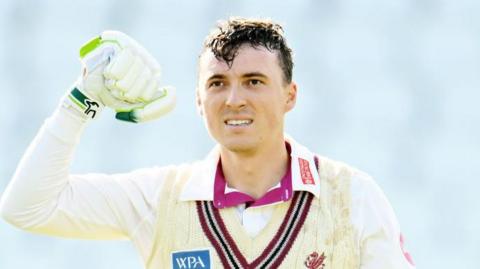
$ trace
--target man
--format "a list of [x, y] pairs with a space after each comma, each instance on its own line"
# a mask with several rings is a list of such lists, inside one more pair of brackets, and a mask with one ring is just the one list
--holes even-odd
[[295, 106], [297, 87], [292, 78], [293, 59], [280, 25], [266, 20], [234, 18], [222, 23], [208, 35], [199, 58], [199, 70], [196, 97], [198, 109], [210, 134], [219, 143], [204, 160], [184, 165], [143, 169], [124, 174], [106, 175], [102, 174], [70, 175], [69, 168], [75, 147], [88, 120], [96, 117], [104, 105], [116, 110], [118, 119], [137, 122], [155, 119], [169, 111], [174, 101], [173, 90], [158, 88], [158, 65], [148, 52], [129, 37], [117, 32], [106, 32], [83, 47], [81, 51], [84, 72], [59, 107], [43, 126], [22, 160], [2, 200], [2, 214], [7, 221], [29, 231], [67, 237], [99, 239], [131, 239], [140, 253], [147, 268], [351, 268], [376, 269], [414, 268], [409, 254], [403, 250], [403, 240], [394, 213], [382, 192], [369, 176], [346, 165], [315, 154], [284, 134], [284, 115]]

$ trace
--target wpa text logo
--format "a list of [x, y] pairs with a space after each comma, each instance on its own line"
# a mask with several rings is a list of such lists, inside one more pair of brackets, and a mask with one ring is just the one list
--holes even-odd
[[181, 251], [172, 253], [172, 263], [174, 269], [211, 269], [209, 250], [193, 250], [191, 251]]

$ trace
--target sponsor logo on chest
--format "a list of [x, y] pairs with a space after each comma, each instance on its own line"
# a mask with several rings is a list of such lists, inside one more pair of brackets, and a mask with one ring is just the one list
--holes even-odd
[[171, 256], [173, 269], [210, 269], [213, 267], [211, 266], [210, 251], [207, 249], [203, 250], [188, 250], [182, 251], [172, 252]]

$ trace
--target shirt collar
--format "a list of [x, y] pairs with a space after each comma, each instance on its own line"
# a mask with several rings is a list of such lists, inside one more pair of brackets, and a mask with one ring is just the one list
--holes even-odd
[[[214, 180], [214, 197], [213, 201], [215, 207], [220, 208], [235, 206], [246, 203], [253, 207], [273, 204], [289, 200], [293, 194], [291, 175], [290, 156], [288, 168], [278, 184], [267, 191], [262, 197], [255, 199], [249, 195], [233, 188], [229, 188], [225, 179], [222, 169], [221, 162], [221, 157], [218, 163]], [[289, 155], [291, 151], [290, 145], [287, 142], [286, 145]]]
[[[204, 160], [195, 163], [190, 177], [183, 188], [180, 197], [180, 201], [196, 201], [198, 200], [213, 201], [214, 195], [214, 183], [220, 156], [220, 149], [217, 144], [210, 152]], [[307, 191], [313, 194], [318, 198], [320, 191], [320, 179], [315, 164], [315, 156], [312, 152], [286, 134], [286, 141], [291, 147], [291, 159], [290, 166], [292, 186], [293, 191]]]

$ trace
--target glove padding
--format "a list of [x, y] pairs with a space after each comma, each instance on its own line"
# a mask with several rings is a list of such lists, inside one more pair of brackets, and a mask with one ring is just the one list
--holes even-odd
[[98, 37], [85, 44], [80, 50], [80, 56], [83, 67], [83, 74], [67, 98], [88, 117], [95, 118], [104, 106], [110, 107], [116, 111], [116, 118], [122, 120], [133, 122], [143, 122], [155, 119], [171, 111], [175, 104], [175, 89], [170, 87], [159, 88], [160, 67], [156, 60], [140, 45], [134, 40], [125, 34], [117, 31], [105, 31]]

